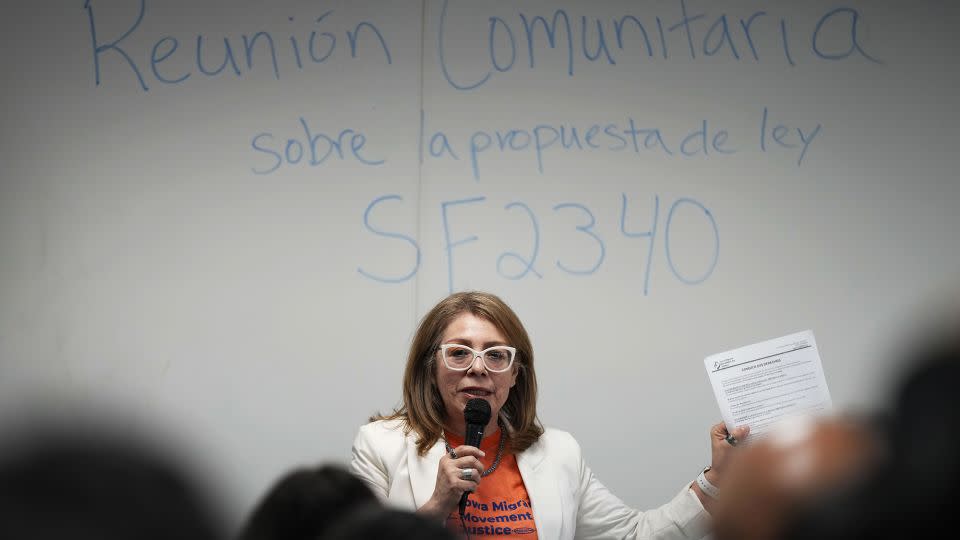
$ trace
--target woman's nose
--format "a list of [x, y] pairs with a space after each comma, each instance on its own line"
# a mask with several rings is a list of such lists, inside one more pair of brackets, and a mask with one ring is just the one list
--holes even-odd
[[474, 354], [474, 357], [469, 369], [468, 368], [467, 373], [482, 373], [486, 372], [486, 367], [483, 362], [482, 356], [478, 354]]

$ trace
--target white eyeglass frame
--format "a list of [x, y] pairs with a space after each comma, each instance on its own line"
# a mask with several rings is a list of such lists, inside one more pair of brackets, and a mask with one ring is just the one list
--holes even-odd
[[[481, 351], [478, 351], [466, 345], [455, 343], [450, 343], [446, 344], [441, 344], [438, 350], [442, 360], [447, 369], [454, 371], [467, 371], [472, 367], [478, 356], [481, 360], [482, 367], [492, 373], [502, 373], [507, 371], [511, 368], [516, 356], [516, 348], [504, 345], [498, 345], [490, 347]], [[461, 368], [453, 367], [448, 364], [445, 353], [449, 348], [457, 348], [469, 350], [473, 356], [470, 363], [466, 366]], [[507, 366], [501, 370], [495, 370], [490, 368], [486, 363], [484, 356], [487, 352], [494, 349], [507, 350], [510, 354], [510, 360]]]

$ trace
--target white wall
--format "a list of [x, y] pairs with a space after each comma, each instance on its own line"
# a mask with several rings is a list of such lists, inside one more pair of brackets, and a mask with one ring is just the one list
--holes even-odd
[[[451, 289], [481, 288], [499, 294], [519, 311], [535, 342], [544, 423], [573, 431], [600, 478], [629, 503], [646, 508], [664, 501], [708, 461], [707, 428], [720, 417], [700, 360], [708, 354], [807, 328], [816, 334], [833, 399], [842, 408], [869, 408], [881, 394], [898, 328], [960, 268], [960, 187], [951, 168], [957, 141], [957, 8], [938, 2], [465, 2], [159, 2], [130, 0], [21, 3], [0, 20], [3, 122], [0, 135], [0, 407], [9, 420], [37, 401], [63, 411], [105, 402], [136, 426], [168, 426], [222, 485], [238, 517], [277, 475], [296, 464], [347, 459], [355, 429], [369, 414], [396, 406], [406, 347], [418, 318]], [[302, 120], [315, 135], [344, 136], [343, 153], [312, 166]], [[224, 60], [224, 37], [230, 42], [238, 68], [206, 76], [196, 64], [197, 36], [203, 36], [203, 67], [212, 72]], [[558, 16], [554, 49], [542, 24], [529, 37], [523, 21]], [[289, 138], [307, 149], [301, 162], [276, 164]], [[609, 51], [592, 62], [584, 53], [583, 21], [589, 55], [596, 50], [598, 19]], [[583, 148], [565, 148], [557, 135], [574, 127]], [[248, 64], [242, 38], [261, 32]], [[648, 33], [652, 55], [632, 21], [633, 15]], [[658, 134], [668, 150], [643, 147]], [[265, 36], [274, 39], [276, 72]], [[318, 138], [318, 159], [330, 148]]]

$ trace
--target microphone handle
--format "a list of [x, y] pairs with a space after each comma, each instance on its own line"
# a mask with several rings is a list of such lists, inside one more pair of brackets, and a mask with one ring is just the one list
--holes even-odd
[[[465, 436], [465, 445], [471, 446], [479, 448], [481, 443], [485, 426], [476, 424], [467, 424]], [[462, 517], [465, 512], [469, 491], [465, 491], [462, 495], [459, 502], [459, 513]]]

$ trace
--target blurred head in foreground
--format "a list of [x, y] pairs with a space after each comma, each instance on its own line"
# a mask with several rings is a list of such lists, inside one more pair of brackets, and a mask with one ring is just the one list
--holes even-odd
[[211, 540], [222, 538], [219, 516], [197, 483], [168, 455], [149, 448], [146, 444], [100, 429], [74, 426], [70, 429], [49, 427], [17, 435], [0, 443], [0, 538], [50, 540], [129, 540]]
[[798, 514], [822, 499], [843, 491], [856, 484], [873, 471], [882, 453], [882, 446], [875, 431], [864, 422], [850, 418], [830, 417], [796, 417], [781, 422], [766, 435], [740, 449], [731, 463], [715, 513], [715, 535], [717, 540], [772, 540], [784, 537]]
[[379, 506], [379, 501], [367, 485], [343, 468], [333, 465], [324, 465], [316, 468], [297, 468], [281, 477], [264, 496], [252, 513], [240, 536], [240, 540], [318, 540], [321, 534], [332, 524], [357, 507], [368, 505]]
[[[955, 295], [935, 304], [911, 331], [895, 358], [903, 368], [897, 375], [878, 430], [867, 429], [866, 424], [834, 419], [811, 423], [807, 429], [784, 430], [785, 437], [762, 439], [738, 452], [718, 505], [715, 524], [717, 540], [754, 540], [780, 538], [787, 540], [861, 540], [883, 538], [939, 538], [944, 524], [949, 524], [953, 515], [956, 485], [960, 485], [960, 392], [955, 388], [960, 378], [960, 302]], [[799, 433], [791, 443], [789, 433]]]
[[337, 523], [324, 535], [317, 540], [380, 540], [386, 538], [420, 540], [456, 540], [455, 536], [438, 522], [426, 518], [405, 510], [373, 506], [366, 506], [351, 513]]
[[943, 536], [941, 529], [952, 521], [957, 487], [960, 483], [960, 392], [955, 388], [960, 376], [960, 325], [957, 318], [946, 317], [941, 321], [953, 321], [947, 325], [932, 325], [906, 348], [906, 370], [898, 378], [891, 403], [885, 436], [890, 455], [880, 468], [862, 483], [830, 499], [825, 500], [798, 519], [792, 528], [791, 540], [861, 540], [883, 538], [937, 538]]

